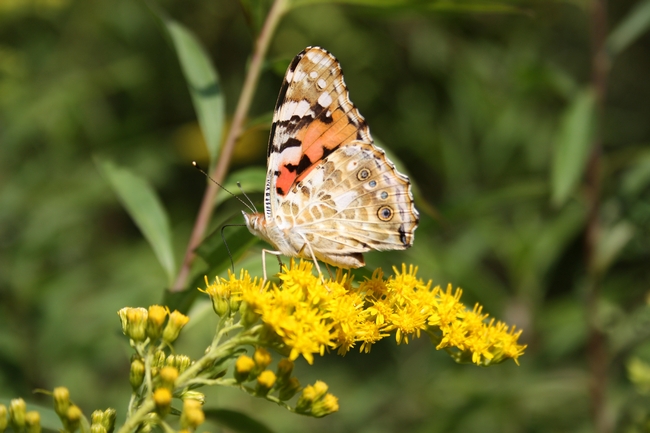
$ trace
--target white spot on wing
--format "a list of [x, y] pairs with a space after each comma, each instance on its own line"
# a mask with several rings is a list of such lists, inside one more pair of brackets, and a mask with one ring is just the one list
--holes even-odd
[[322, 92], [318, 99], [318, 104], [322, 106], [322, 107], [326, 107], [330, 106], [333, 101], [331, 96], [329, 92]]
[[348, 191], [340, 195], [333, 197], [337, 209], [344, 209], [348, 207], [358, 196], [358, 191]]
[[309, 113], [313, 115], [313, 112], [311, 112], [309, 102], [305, 100], [298, 101], [287, 101], [281, 106], [278, 118], [282, 121], [287, 121], [291, 119], [291, 117], [296, 116], [302, 117]]
[[326, 82], [324, 79], [320, 79], [317, 81], [317, 85], [320, 89], [324, 89], [325, 88], [327, 83]]
[[305, 78], [306, 74], [302, 69], [296, 69], [298, 70], [294, 71], [292, 78], [292, 82], [297, 82], [301, 81]]
[[302, 155], [302, 150], [300, 146], [294, 147], [289, 147], [283, 150], [281, 154], [281, 163], [283, 164], [290, 163], [295, 165], [299, 162]]
[[315, 71], [311, 71], [309, 75], [310, 77], [310, 78], [314, 79], [318, 77], [318, 73]]

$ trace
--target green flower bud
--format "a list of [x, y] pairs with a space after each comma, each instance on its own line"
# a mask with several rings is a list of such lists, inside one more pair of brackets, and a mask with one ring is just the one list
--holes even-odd
[[178, 337], [182, 329], [189, 321], [189, 318], [176, 310], [169, 315], [169, 319], [163, 333], [162, 337], [165, 342], [169, 344], [173, 343]]
[[205, 418], [201, 403], [199, 401], [191, 399], [183, 401], [183, 409], [181, 414], [180, 423], [181, 428], [184, 429], [194, 430], [201, 424], [204, 422]]
[[256, 323], [259, 319], [259, 314], [255, 313], [246, 302], [242, 302], [239, 310], [241, 317], [241, 322], [243, 326], [247, 328], [251, 326]]
[[116, 410], [113, 408], [109, 408], [105, 410], [103, 415], [102, 424], [105, 428], [107, 432], [108, 433], [112, 433], [114, 429], [115, 425], [116, 415]]
[[27, 412], [25, 417], [26, 429], [26, 433], [41, 433], [40, 415], [36, 410]]
[[76, 431], [79, 428], [83, 414], [81, 410], [78, 406], [74, 405], [70, 405], [65, 415], [62, 419], [63, 424], [67, 431], [72, 432]]
[[92, 423], [90, 427], [90, 433], [107, 433], [105, 427], [103, 426], [104, 425]]
[[211, 297], [213, 309], [218, 316], [223, 317], [228, 314], [229, 314], [230, 310], [230, 305], [228, 300], [218, 295]]
[[185, 355], [176, 355], [175, 358], [175, 366], [179, 371], [179, 373], [183, 373], [189, 366], [191, 366], [192, 362], [190, 357]]
[[294, 362], [287, 358], [282, 358], [278, 363], [276, 375], [277, 375], [279, 385], [282, 385], [288, 382], [291, 376], [294, 366]]
[[145, 366], [144, 362], [140, 359], [134, 359], [131, 364], [129, 380], [133, 390], [135, 391], [140, 388], [144, 380], [145, 374]]
[[328, 388], [326, 384], [322, 381], [318, 381], [313, 385], [308, 385], [303, 391], [296, 404], [296, 413], [308, 414], [312, 412], [313, 406], [317, 401], [325, 396], [327, 392]]
[[0, 433], [3, 433], [6, 428], [7, 428], [8, 424], [8, 413], [7, 409], [5, 405], [0, 404]]
[[199, 402], [203, 405], [205, 402], [205, 395], [202, 393], [197, 391], [189, 390], [190, 391], [186, 391], [181, 395], [181, 399], [184, 401], [189, 399], [198, 401]]
[[96, 410], [92, 412], [91, 417], [91, 425], [94, 424], [101, 424], [103, 419], [104, 413], [104, 412], [100, 410]]
[[58, 387], [53, 390], [54, 409], [57, 414], [60, 418], [66, 416], [68, 408], [70, 407], [70, 397], [69, 390], [65, 387]]
[[164, 351], [160, 350], [159, 350], [154, 353], [152, 360], [152, 367], [161, 368], [165, 366], [166, 364], [166, 357], [167, 357]]
[[317, 417], [322, 417], [330, 414], [335, 412], [339, 410], [338, 399], [333, 395], [328, 393], [320, 399], [313, 404], [311, 412], [312, 416]]
[[297, 378], [291, 376], [279, 389], [279, 394], [278, 398], [282, 401], [290, 400], [296, 393], [300, 391], [301, 386]]
[[21, 430], [25, 427], [26, 423], [25, 419], [26, 413], [26, 402], [20, 398], [11, 400], [9, 410], [10, 422], [14, 430], [17, 431]]

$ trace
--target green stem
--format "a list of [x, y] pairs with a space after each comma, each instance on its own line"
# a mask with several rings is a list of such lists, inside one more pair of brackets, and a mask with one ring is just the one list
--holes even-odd
[[134, 431], [139, 424], [147, 417], [147, 415], [155, 409], [155, 404], [151, 396], [144, 400], [138, 409], [133, 415], [129, 417], [118, 431], [118, 433], [128, 433]]
[[[258, 83], [262, 68], [263, 61], [265, 57], [273, 34], [287, 7], [287, 0], [274, 0], [271, 8], [255, 45], [250, 64], [229, 132], [223, 146], [217, 164], [209, 174], [216, 182], [223, 183], [228, 169], [234, 148], [243, 131], [243, 127]], [[220, 186], [213, 182], [208, 182], [199, 211], [187, 248], [183, 262], [175, 282], [169, 291], [176, 292], [184, 290], [190, 273], [191, 266], [195, 257], [194, 251], [199, 245], [203, 238], [214, 209], [214, 202]]]
[[[239, 336], [233, 338], [220, 346], [211, 346], [210, 351], [193, 364], [179, 376], [176, 382], [176, 389], [182, 389], [192, 384], [197, 375], [204, 369], [208, 367], [216, 361], [224, 358], [230, 355], [236, 347], [244, 345], [254, 345], [259, 342], [256, 335], [261, 325], [257, 325]], [[146, 418], [149, 413], [155, 409], [155, 404], [152, 397], [151, 388], [147, 389], [148, 395], [142, 402], [137, 411], [128, 417], [124, 425], [119, 429], [117, 433], [128, 433], [134, 431], [137, 426]]]

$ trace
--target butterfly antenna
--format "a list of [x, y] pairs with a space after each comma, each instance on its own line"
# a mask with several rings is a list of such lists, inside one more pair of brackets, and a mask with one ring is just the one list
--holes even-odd
[[[227, 227], [234, 226], [232, 225], [224, 225], [221, 229], [221, 236], [225, 247], [228, 253], [231, 264], [231, 268], [233, 273], [235, 272], [234, 263], [234, 261], [226, 240], [224, 234], [224, 229]], [[236, 226], [240, 226], [238, 225], [233, 225]]]
[[[258, 213], [254, 205], [252, 207], [247, 203], [227, 189], [221, 184], [215, 180], [205, 171], [200, 167], [196, 161], [192, 161], [192, 165], [202, 173], [210, 180], [239, 201], [249, 210], [254, 213]], [[251, 200], [244, 194], [249, 201]], [[239, 181], [238, 184], [239, 186]], [[232, 257], [231, 260], [232, 262]]]
[[245, 192], [242, 187], [239, 181], [238, 180], [237, 185], [242, 193], [249, 202], [251, 206], [255, 209], [255, 212], [257, 212], [256, 206], [255, 205]]

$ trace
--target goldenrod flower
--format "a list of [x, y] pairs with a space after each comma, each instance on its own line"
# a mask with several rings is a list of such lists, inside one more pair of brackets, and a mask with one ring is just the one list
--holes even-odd
[[397, 344], [406, 343], [426, 332], [436, 340], [438, 349], [449, 349], [457, 359], [471, 359], [475, 364], [486, 365], [512, 359], [516, 362], [526, 347], [517, 343], [521, 333], [501, 322], [489, 321], [479, 305], [470, 310], [460, 301], [462, 291], [449, 285], [446, 290], [433, 286], [431, 281], [425, 282], [417, 277], [417, 267], [402, 265], [401, 270], [393, 267], [394, 275], [385, 279], [382, 269], [375, 270], [370, 278], [357, 285], [353, 284], [351, 274], [339, 271], [334, 279], [324, 280], [314, 275], [312, 261], [291, 261], [289, 267], [284, 267], [279, 275], [280, 284], [262, 286], [261, 281], [251, 278], [247, 271], [242, 270], [238, 278], [230, 272], [228, 279], [218, 279], [205, 290], [212, 298], [233, 299], [243, 302], [245, 308], [241, 315], [254, 313], [259, 317], [247, 318], [247, 322], [258, 319], [282, 341], [292, 361], [302, 355], [311, 365], [315, 354], [323, 355], [327, 350], [336, 349], [342, 356], [359, 343], [360, 351], [368, 352], [377, 341], [394, 333]]
[[160, 386], [168, 388], [173, 391], [175, 382], [177, 380], [179, 373], [175, 367], [167, 366], [161, 369], [158, 374], [158, 377], [160, 381]]
[[235, 371], [234, 375], [237, 382], [243, 382], [248, 379], [250, 374], [255, 367], [255, 363], [253, 359], [245, 355], [240, 355], [235, 363]]
[[158, 305], [153, 305], [148, 308], [148, 311], [146, 329], [147, 336], [152, 340], [157, 340], [160, 336], [162, 332], [162, 327], [170, 311], [165, 307]]
[[264, 396], [268, 394], [271, 389], [275, 384], [277, 379], [276, 374], [269, 370], [264, 370], [266, 371], [261, 372], [257, 378], [257, 382], [255, 392], [259, 396]]
[[136, 342], [144, 341], [146, 337], [146, 330], [148, 310], [143, 308], [137, 308], [125, 307], [118, 311], [118, 314], [121, 320], [123, 333]]
[[170, 411], [172, 399], [172, 392], [168, 388], [162, 387], [155, 390], [153, 394], [153, 399], [156, 406], [158, 412], [161, 416], [165, 416]]

